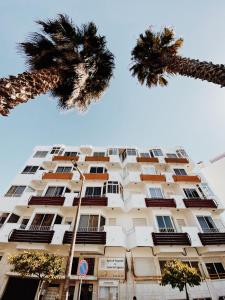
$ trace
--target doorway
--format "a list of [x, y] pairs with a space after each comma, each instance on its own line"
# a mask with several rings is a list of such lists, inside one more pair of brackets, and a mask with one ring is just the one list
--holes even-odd
[[93, 284], [83, 283], [82, 282], [81, 293], [80, 300], [92, 300], [93, 288]]

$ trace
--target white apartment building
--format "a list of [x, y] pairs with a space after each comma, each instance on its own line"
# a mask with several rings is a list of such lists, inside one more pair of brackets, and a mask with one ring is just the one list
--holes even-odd
[[[30, 300], [35, 298], [38, 282], [34, 279], [23, 279], [11, 272], [7, 262], [7, 254], [30, 249], [44, 249], [50, 252], [67, 257], [72, 235], [71, 231], [77, 206], [79, 193], [81, 189], [81, 180], [78, 172], [73, 169], [72, 161], [76, 161], [85, 178], [84, 186], [82, 190], [82, 203], [72, 269], [69, 300], [77, 299], [79, 280], [77, 273], [78, 262], [83, 258], [88, 261], [89, 269], [82, 286], [81, 300], [132, 300], [134, 295], [139, 300], [166, 300], [184, 299], [185, 295], [176, 289], [160, 286], [161, 270], [166, 261], [177, 258], [198, 269], [203, 278], [201, 286], [189, 288], [190, 299], [207, 299], [220, 300], [225, 299], [225, 231], [220, 216], [225, 210], [224, 202], [220, 201], [211, 191], [204, 179], [194, 173], [194, 164], [183, 149], [179, 147], [173, 149], [151, 148], [142, 149], [123, 147], [105, 147], [53, 145], [55, 146], [36, 146], [31, 156], [1, 198], [0, 207], [0, 300], [13, 300], [17, 299]], [[43, 300], [59, 299], [62, 291], [62, 279], [51, 283], [45, 291]]]

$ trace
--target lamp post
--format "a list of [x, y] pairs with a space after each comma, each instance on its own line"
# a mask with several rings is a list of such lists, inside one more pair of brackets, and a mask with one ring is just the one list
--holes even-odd
[[82, 196], [83, 185], [85, 180], [85, 177], [78, 167], [76, 161], [72, 161], [73, 166], [75, 170], [77, 170], [80, 175], [81, 183], [81, 187], [79, 192], [79, 196], [77, 208], [75, 216], [75, 219], [72, 232], [72, 238], [70, 246], [68, 259], [67, 261], [65, 273], [65, 279], [63, 287], [63, 292], [61, 300], [68, 300], [69, 292], [69, 287], [71, 271], [72, 270], [73, 256], [75, 248], [76, 239], [78, 227], [79, 223], [80, 211]]

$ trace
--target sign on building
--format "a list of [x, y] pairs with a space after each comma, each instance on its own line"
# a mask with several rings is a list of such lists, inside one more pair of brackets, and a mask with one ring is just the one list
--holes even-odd
[[122, 279], [126, 278], [125, 277], [125, 258], [113, 258], [109, 257], [107, 258], [103, 257], [105, 258], [100, 258], [99, 260], [98, 277], [103, 278]]

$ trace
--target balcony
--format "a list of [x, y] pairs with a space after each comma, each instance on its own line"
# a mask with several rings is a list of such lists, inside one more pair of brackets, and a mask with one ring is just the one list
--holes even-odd
[[172, 158], [167, 157], [166, 159], [165, 157], [165, 162], [168, 163], [181, 164], [185, 164], [189, 163], [189, 160], [186, 158], [180, 158], [176, 157], [178, 158], [174, 158], [170, 157]]
[[40, 197], [36, 196], [32, 196], [29, 201], [28, 204], [29, 205], [45, 205], [62, 206], [64, 204], [65, 198], [66, 197], [50, 197], [44, 196]]
[[156, 157], [138, 157], [136, 158], [137, 162], [150, 163], [158, 163], [159, 161], [160, 160]]
[[8, 241], [11, 242], [18, 242], [37, 243], [51, 243], [54, 233], [54, 231], [52, 230], [32, 230], [14, 229], [10, 234], [8, 238]]
[[146, 207], [171, 207], [176, 208], [176, 203], [174, 199], [170, 198], [145, 198]]
[[157, 245], [165, 246], [169, 245], [170, 246], [174, 245], [175, 246], [180, 245], [189, 246], [191, 245], [191, 241], [188, 234], [186, 233], [168, 232], [161, 232], [159, 233], [152, 233], [152, 237], [153, 239], [154, 245], [159, 246]]
[[200, 183], [201, 181], [200, 177], [196, 175], [173, 175], [173, 178], [174, 182], [185, 182]]
[[52, 161], [78, 161], [79, 157], [77, 156], [61, 156], [55, 155], [57, 156], [53, 156]]
[[[100, 197], [82, 197], [81, 204], [81, 206], [107, 206], [108, 204], [108, 199], [107, 197], [103, 197], [99, 196]], [[73, 205], [73, 206], [77, 206], [78, 204], [79, 198], [74, 198]]]
[[214, 199], [209, 199], [193, 198], [189, 199], [183, 199], [183, 201], [186, 207], [189, 208], [189, 207], [194, 208], [217, 208], [218, 205], [217, 204]]
[[109, 177], [109, 174], [107, 173], [85, 173], [84, 175], [86, 180], [102, 180], [107, 181]]
[[225, 245], [225, 233], [223, 232], [211, 232], [209, 233], [198, 233], [200, 239], [202, 244], [205, 246], [206, 245]]
[[109, 158], [110, 160], [109, 156], [86, 156], [85, 159], [85, 161], [89, 161], [102, 162], [109, 162]]
[[[106, 232], [102, 231], [78, 231], [77, 233], [76, 240], [76, 244], [90, 244], [105, 245], [106, 243]], [[70, 244], [72, 240], [72, 231], [65, 231], [65, 233], [63, 239], [63, 244]]]
[[42, 175], [42, 179], [45, 180], [71, 180], [73, 176], [73, 173], [45, 173]]
[[150, 174], [141, 174], [140, 177], [141, 181], [147, 181], [160, 182], [164, 182], [166, 181], [166, 177], [164, 175]]

